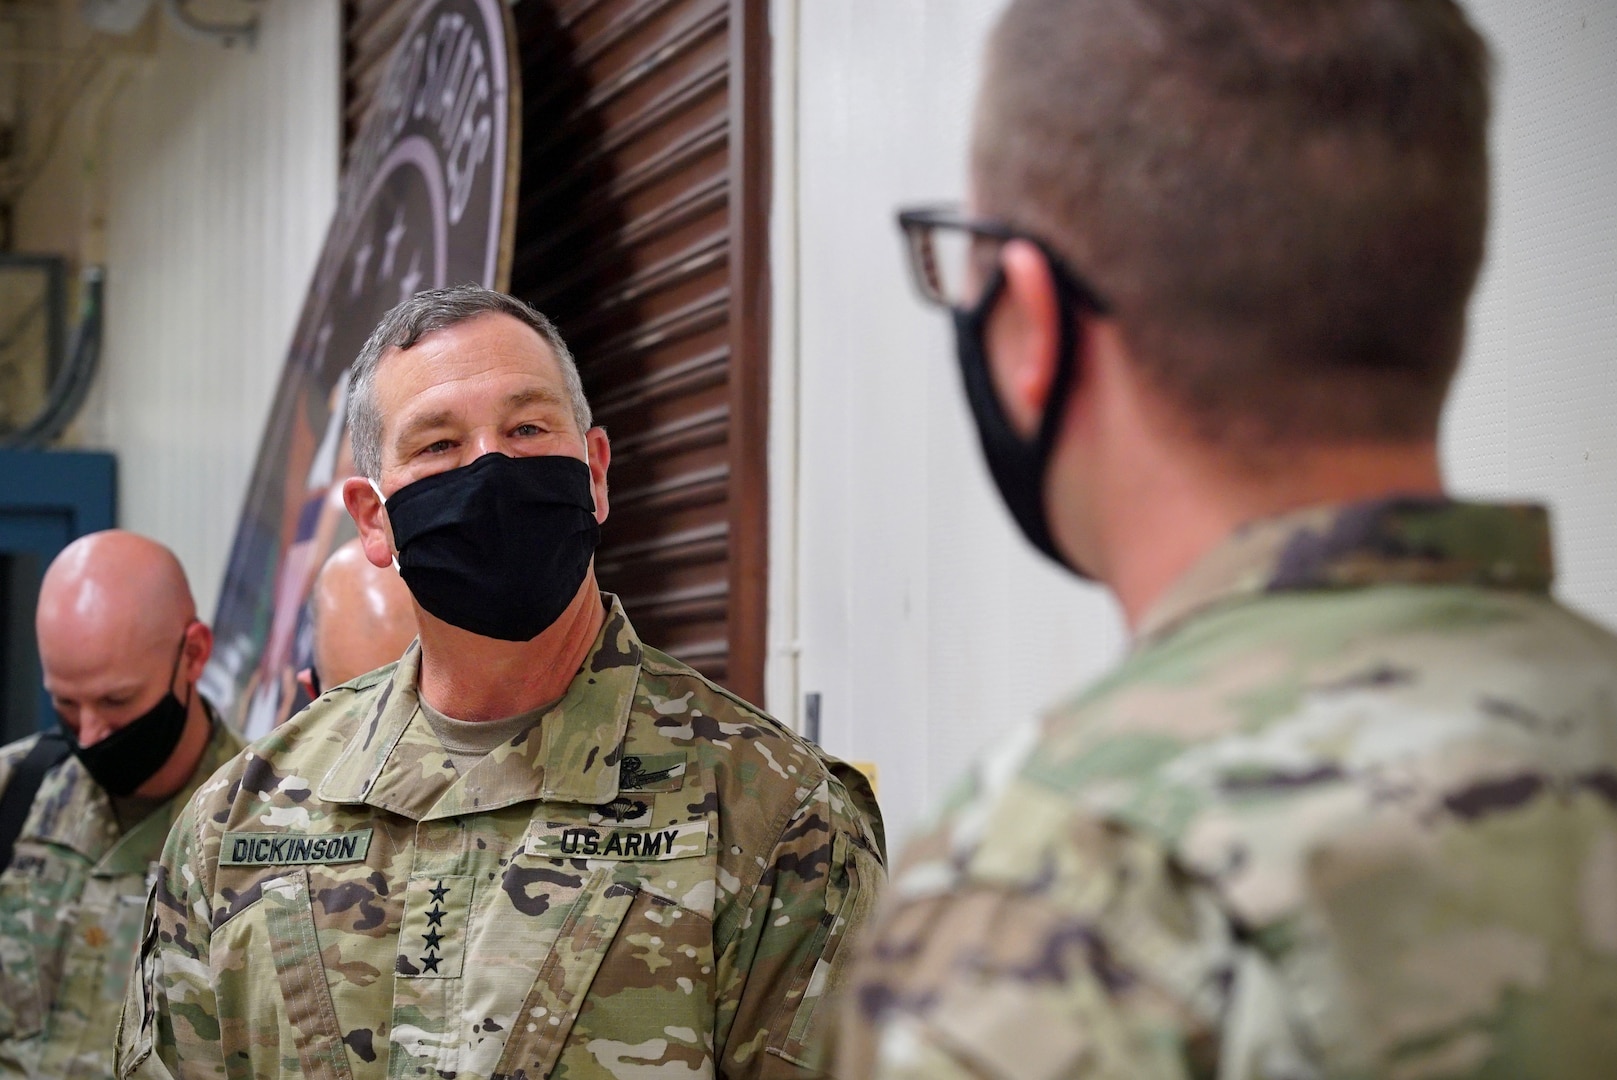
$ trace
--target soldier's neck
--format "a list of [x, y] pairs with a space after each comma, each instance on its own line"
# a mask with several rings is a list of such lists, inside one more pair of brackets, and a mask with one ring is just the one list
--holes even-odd
[[418, 690], [425, 702], [445, 716], [464, 721], [491, 721], [507, 718], [559, 700], [565, 694], [599, 634], [605, 618], [602, 601], [592, 570], [570, 605], [550, 627], [529, 642], [510, 642], [479, 636], [450, 625], [418, 609], [422, 655]]
[[1189, 463], [1183, 468], [1160, 468], [1147, 483], [1134, 482], [1115, 500], [1119, 512], [1103, 516], [1107, 534], [1102, 541], [1107, 557], [1101, 576], [1117, 598], [1132, 630], [1177, 580], [1242, 525], [1311, 506], [1352, 503], [1389, 496], [1440, 496], [1444, 490], [1435, 443], [1422, 442], [1397, 445], [1339, 445], [1298, 448], [1283, 466], [1270, 471], [1253, 472], [1219, 467], [1211, 457]]
[[138, 799], [166, 800], [179, 792], [190, 780], [206, 750], [212, 734], [212, 722], [206, 705], [194, 684], [189, 689], [189, 705], [185, 724], [180, 740], [166, 762], [132, 794]]

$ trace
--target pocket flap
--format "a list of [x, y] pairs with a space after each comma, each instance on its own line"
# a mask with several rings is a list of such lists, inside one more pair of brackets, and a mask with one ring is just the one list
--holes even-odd
[[265, 882], [262, 892], [273, 960], [288, 1024], [295, 1035], [295, 1044], [305, 1080], [351, 1080], [349, 1062], [333, 1006], [314, 921], [307, 870], [300, 867], [285, 877]]

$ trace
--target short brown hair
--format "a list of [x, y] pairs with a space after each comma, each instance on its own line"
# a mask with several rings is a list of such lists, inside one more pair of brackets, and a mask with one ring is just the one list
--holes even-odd
[[591, 428], [592, 417], [574, 357], [552, 321], [521, 299], [468, 283], [414, 294], [388, 311], [363, 345], [350, 370], [347, 397], [347, 418], [352, 456], [359, 474], [380, 481], [382, 457], [382, 420], [376, 400], [375, 376], [380, 357], [390, 349], [408, 350], [429, 333], [448, 328], [487, 313], [505, 314], [529, 326], [546, 342], [559, 363], [573, 414], [581, 435]]
[[1408, 441], [1432, 437], [1463, 343], [1466, 306], [1482, 259], [1489, 198], [1486, 131], [1490, 109], [1488, 49], [1452, 0], [1013, 0], [992, 38], [973, 142], [973, 178], [979, 210], [1041, 236], [1110, 300], [1137, 364], [1207, 441], [1263, 447], [1301, 442]]

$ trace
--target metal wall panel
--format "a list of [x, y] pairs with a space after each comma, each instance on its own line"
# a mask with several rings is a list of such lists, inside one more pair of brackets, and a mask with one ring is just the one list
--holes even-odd
[[1558, 596], [1585, 612], [1617, 627], [1617, 385], [1617, 188], [1610, 180], [1617, 169], [1617, 65], [1617, 4], [1548, 0], [1525, 4], [1498, 0], [1467, 0], [1466, 7], [1492, 42], [1498, 63], [1494, 148], [1494, 203], [1488, 260], [1471, 314], [1470, 343], [1444, 426], [1443, 455], [1453, 486], [1465, 494], [1547, 500], [1554, 510]]
[[107, 320], [102, 375], [74, 433], [75, 441], [118, 454], [122, 524], [171, 545], [189, 571], [202, 617], [211, 618], [259, 434], [334, 203], [339, 146], [339, 10], [335, 0], [262, 4], [256, 46], [229, 49], [179, 36], [165, 21], [157, 55], [119, 91], [109, 122], [107, 234]]
[[798, 316], [797, 597], [798, 693], [819, 694], [823, 744], [833, 755], [877, 763], [889, 838], [899, 844], [971, 764], [1005, 742], [1044, 705], [1102, 671], [1122, 651], [1122, 633], [1104, 593], [1057, 569], [1022, 540], [991, 484], [961, 390], [949, 318], [916, 296], [893, 215], [899, 206], [964, 198], [966, 141], [982, 46], [998, 7], [972, 0], [796, 0], [796, 267]]

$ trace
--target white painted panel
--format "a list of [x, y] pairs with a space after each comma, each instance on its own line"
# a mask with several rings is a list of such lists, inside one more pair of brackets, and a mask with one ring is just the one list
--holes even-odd
[[797, 157], [798, 5], [796, 0], [770, 0], [770, 30], [772, 38], [772, 203], [770, 219], [770, 346], [768, 452], [769, 486], [767, 636], [764, 707], [796, 730], [804, 730], [800, 707], [798, 609], [798, 397], [798, 168]]
[[1609, 624], [1617, 624], [1617, 279], [1617, 35], [1617, 4], [1604, 0], [1474, 0], [1468, 5], [1497, 50], [1499, 98], [1494, 131], [1495, 195], [1489, 259], [1472, 318], [1472, 341], [1447, 418], [1444, 447], [1452, 484], [1466, 494], [1547, 500], [1555, 514], [1560, 597]]
[[156, 57], [124, 88], [111, 116], [106, 336], [101, 377], [76, 431], [79, 443], [114, 450], [119, 458], [121, 524], [170, 544], [188, 570], [203, 618], [211, 618], [261, 429], [335, 200], [340, 148], [340, 31], [337, 0], [283, 0], [255, 6], [261, 21], [256, 47], [227, 49], [182, 37], [166, 24]]
[[[792, 49], [792, 133], [793, 183], [777, 180], [776, 214], [793, 216], [787, 238], [777, 226], [776, 275], [796, 320], [793, 335], [778, 335], [777, 395], [794, 393], [795, 446], [774, 447], [772, 485], [795, 479], [796, 551], [775, 540], [773, 596], [795, 588], [796, 619], [772, 623], [776, 651], [800, 644], [797, 680], [771, 679], [771, 708], [795, 716], [778, 694], [817, 690], [823, 694], [823, 742], [834, 754], [877, 762], [891, 834], [902, 839], [976, 757], [1039, 707], [1092, 679], [1122, 652], [1121, 625], [1105, 596], [1048, 567], [1019, 539], [989, 486], [959, 390], [947, 321], [917, 302], [906, 279], [892, 214], [899, 205], [961, 196], [967, 127], [982, 41], [1000, 5], [990, 0], [776, 0], [777, 48]], [[1617, 184], [1616, 4], [1570, 0], [1478, 0], [1472, 5], [1502, 59], [1501, 108], [1495, 131], [1498, 211], [1467, 364], [1446, 424], [1444, 446], [1452, 479], [1462, 494], [1547, 497], [1556, 507], [1563, 596], [1617, 622], [1617, 443], [1610, 418], [1617, 413]], [[783, 9], [793, 15], [792, 33], [779, 33]]]
[[890, 836], [899, 840], [981, 749], [1068, 688], [1088, 680], [1120, 654], [1120, 629], [1108, 599], [1046, 564], [1016, 536], [982, 465], [962, 396], [946, 316], [919, 303], [907, 278], [893, 212], [901, 205], [962, 197], [967, 112], [976, 81], [980, 43], [997, 5], [968, 0], [811, 0], [799, 6], [798, 110], [799, 470], [799, 581], [800, 689], [822, 694], [822, 742], [833, 754], [877, 762]]

